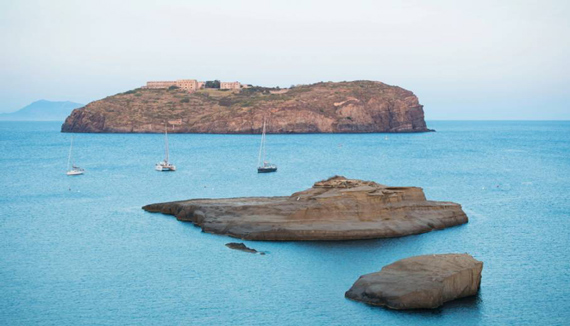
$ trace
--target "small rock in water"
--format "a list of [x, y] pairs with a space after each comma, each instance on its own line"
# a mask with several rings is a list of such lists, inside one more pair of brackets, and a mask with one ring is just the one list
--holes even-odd
[[245, 244], [241, 243], [235, 243], [231, 242], [233, 243], [227, 243], [226, 246], [231, 249], [238, 250], [250, 253], [260, 253], [261, 255], [265, 255], [265, 253], [263, 252], [259, 252], [256, 250], [252, 248], [247, 247]]

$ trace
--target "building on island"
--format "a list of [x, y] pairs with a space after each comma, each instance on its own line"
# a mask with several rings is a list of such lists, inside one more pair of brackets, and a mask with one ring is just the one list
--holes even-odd
[[204, 84], [204, 82], [199, 82], [194, 79], [183, 79], [175, 81], [148, 81], [145, 88], [154, 89], [161, 89], [168, 88], [174, 86], [178, 87], [184, 90], [190, 91], [194, 91], [200, 89]]
[[[165, 89], [174, 86], [190, 92], [205, 88], [206, 82], [202, 81], [198, 81], [194, 79], [182, 79], [174, 81], [148, 81], [143, 88], [152, 89]], [[243, 85], [236, 81], [234, 82], [220, 82], [220, 89], [233, 89], [248, 88], [248, 85]]]
[[199, 83], [197, 80], [193, 79], [184, 79], [180, 80], [177, 80], [175, 85], [184, 90], [191, 91], [195, 91], [199, 89]]
[[146, 85], [147, 86], [143, 86], [144, 88], [155, 89], [167, 88], [172, 86], [176, 86], [176, 82], [174, 81], [148, 81]]
[[236, 81], [237, 82], [220, 82], [220, 89], [239, 89], [241, 88], [241, 84], [240, 83]]

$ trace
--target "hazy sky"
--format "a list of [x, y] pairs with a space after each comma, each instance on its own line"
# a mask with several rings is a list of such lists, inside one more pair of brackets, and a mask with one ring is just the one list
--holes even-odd
[[148, 80], [172, 80], [186, 78], [205, 80], [218, 79], [267, 86], [287, 87], [292, 84], [365, 79], [381, 81], [413, 91], [424, 106], [427, 119], [570, 119], [570, 1], [378, 1], [306, 1], [223, 1], [76, 1], [0, 1], [0, 112], [13, 111], [38, 99], [69, 100], [84, 103], [141, 86]]

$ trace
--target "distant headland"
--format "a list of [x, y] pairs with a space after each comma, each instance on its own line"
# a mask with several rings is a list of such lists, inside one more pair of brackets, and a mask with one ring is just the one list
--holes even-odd
[[267, 120], [267, 133], [377, 133], [422, 132], [433, 131], [427, 128], [424, 118], [423, 106], [419, 104], [418, 98], [409, 90], [375, 81], [323, 82], [307, 85], [296, 85], [286, 89], [255, 86], [234, 82], [207, 81], [201, 82], [194, 79], [184, 79], [175, 81], [149, 81], [145, 86], [89, 103], [83, 108], [74, 110], [65, 121], [61, 128], [61, 132], [106, 133], [162, 133], [166, 122], [170, 133], [256, 134], [261, 133], [263, 121]]
[[68, 101], [58, 101], [38, 100], [14, 112], [0, 114], [0, 121], [64, 121], [74, 109], [79, 108], [84, 106], [84, 104], [76, 103]]

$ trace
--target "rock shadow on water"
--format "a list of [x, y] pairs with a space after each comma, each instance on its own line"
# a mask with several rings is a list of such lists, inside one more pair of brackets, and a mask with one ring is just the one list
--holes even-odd
[[[377, 239], [352, 240], [340, 241], [311, 241], [291, 242], [291, 244], [306, 251], [313, 252], [318, 255], [325, 255], [338, 256], [346, 253], [350, 258], [354, 258], [353, 254], [358, 254], [359, 260], [369, 256], [374, 258], [374, 261], [389, 264], [399, 259], [422, 254], [429, 254], [448, 251], [460, 251], [464, 248], [458, 248], [453, 244], [457, 238], [461, 238], [461, 234], [466, 231], [470, 224], [466, 224], [449, 229], [438, 230], [415, 235], [401, 237]], [[450, 244], [445, 247], [441, 247], [442, 242], [446, 242]]]
[[483, 309], [482, 290], [480, 289], [478, 295], [458, 299], [444, 303], [443, 305], [437, 308], [431, 309], [395, 310], [380, 306], [374, 306], [362, 304], [363, 303], [346, 299], [346, 303], [352, 305], [356, 309], [365, 309], [374, 314], [378, 314], [378, 320], [388, 317], [392, 320], [404, 321], [409, 325], [431, 324], [436, 325], [448, 323], [448, 318], [455, 320], [463, 320], [459, 325], [480, 325], [483, 321]]
[[402, 314], [411, 317], [431, 318], [442, 319], [449, 315], [462, 315], [465, 321], [462, 325], [471, 324], [477, 324], [480, 320], [482, 316], [482, 312], [481, 312], [483, 304], [481, 294], [481, 288], [477, 295], [453, 300], [445, 303], [440, 307], [433, 309], [400, 310], [394, 310], [381, 307], [371, 307], [385, 310], [392, 314]]

